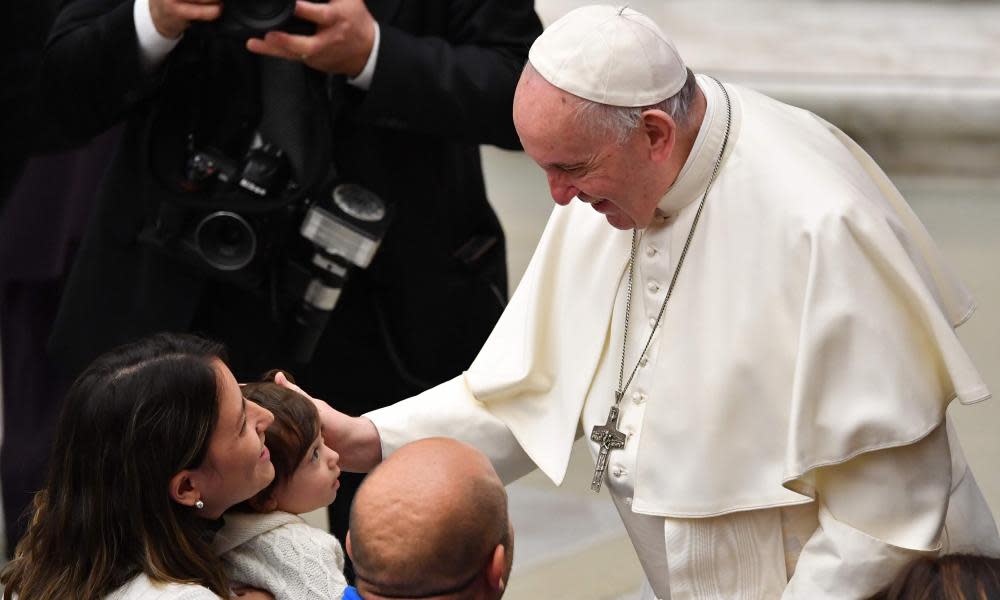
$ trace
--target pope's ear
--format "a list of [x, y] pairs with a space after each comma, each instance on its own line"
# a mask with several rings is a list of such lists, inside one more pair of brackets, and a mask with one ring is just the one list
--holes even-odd
[[182, 505], [190, 507], [194, 507], [196, 502], [200, 499], [201, 495], [195, 486], [192, 480], [192, 473], [188, 470], [182, 470], [171, 478], [169, 485], [169, 490], [172, 500]]
[[650, 159], [656, 162], [664, 162], [670, 158], [676, 143], [678, 131], [677, 123], [668, 114], [661, 110], [653, 109], [642, 112], [642, 126], [649, 147]]

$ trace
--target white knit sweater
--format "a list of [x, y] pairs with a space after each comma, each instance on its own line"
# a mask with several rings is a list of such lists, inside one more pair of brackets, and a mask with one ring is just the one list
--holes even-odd
[[221, 600], [214, 593], [205, 587], [193, 584], [165, 583], [153, 581], [144, 573], [137, 576], [120, 588], [108, 595], [104, 600]]
[[343, 550], [338, 540], [327, 532], [310, 526], [297, 515], [277, 511], [266, 514], [226, 513], [224, 526], [216, 535], [213, 546], [224, 562], [229, 576], [235, 582], [271, 592], [276, 600], [340, 600], [347, 585], [343, 572], [344, 564]]

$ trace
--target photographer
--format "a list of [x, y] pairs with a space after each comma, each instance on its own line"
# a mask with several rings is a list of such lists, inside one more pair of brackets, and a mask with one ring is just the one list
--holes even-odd
[[[295, 4], [295, 15], [316, 31], [293, 33], [273, 31], [235, 42], [251, 67], [280, 56], [288, 66], [303, 63], [310, 83], [320, 82], [328, 97], [324, 110], [302, 109], [302, 120], [329, 121], [332, 161], [339, 177], [365, 187], [392, 207], [394, 215], [371, 265], [352, 270], [309, 363], [296, 365], [286, 345], [287, 316], [276, 313], [273, 298], [218, 277], [143, 242], [141, 238], [162, 209], [164, 194], [150, 173], [149, 156], [165, 144], [149, 142], [152, 117], [180, 104], [216, 101], [222, 119], [230, 118], [229, 104], [247, 101], [242, 91], [224, 99], [206, 98], [205, 88], [224, 89], [218, 78], [244, 83], [238, 62], [230, 69], [214, 50], [226, 46], [225, 34], [210, 26], [252, 0], [228, 0], [225, 9], [213, 0], [69, 0], [60, 13], [46, 50], [44, 77], [47, 100], [67, 129], [82, 138], [126, 120], [124, 139], [104, 183], [97, 212], [81, 248], [50, 341], [51, 350], [71, 375], [103, 350], [157, 330], [195, 330], [225, 342], [232, 350], [231, 363], [238, 378], [247, 379], [277, 365], [292, 369], [303, 386], [355, 414], [391, 403], [457, 374], [469, 364], [501, 312], [507, 294], [503, 234], [485, 195], [478, 146], [482, 142], [513, 149], [520, 147], [510, 118], [513, 91], [529, 46], [542, 29], [530, 0], [338, 1]], [[212, 75], [193, 82], [181, 78], [193, 64]]]

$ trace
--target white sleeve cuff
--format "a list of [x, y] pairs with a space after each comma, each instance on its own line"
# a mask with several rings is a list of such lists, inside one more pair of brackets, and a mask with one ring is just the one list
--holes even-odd
[[463, 441], [477, 448], [488, 456], [501, 479], [506, 485], [533, 470], [536, 466], [524, 451], [505, 423], [489, 412], [484, 405], [474, 398], [466, 385], [464, 376], [460, 375], [418, 395], [366, 414], [378, 431], [382, 447], [382, 459], [386, 458], [397, 449], [409, 442], [430, 437], [447, 437]]
[[374, 21], [374, 35], [373, 46], [367, 61], [363, 69], [356, 77], [347, 79], [347, 83], [360, 89], [367, 90], [370, 88], [374, 73], [380, 44], [380, 28], [378, 22]]
[[150, 71], [158, 66], [179, 42], [182, 36], [174, 39], [166, 38], [157, 31], [151, 17], [149, 5], [149, 0], [135, 0], [133, 14], [134, 21], [139, 47], [141, 63], [146, 70]]

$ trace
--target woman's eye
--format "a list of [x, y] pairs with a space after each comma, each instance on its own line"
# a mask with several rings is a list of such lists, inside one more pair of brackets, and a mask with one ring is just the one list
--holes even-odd
[[312, 460], [316, 461], [317, 460], [319, 459], [319, 448], [315, 447], [313, 450], [312, 456]]

